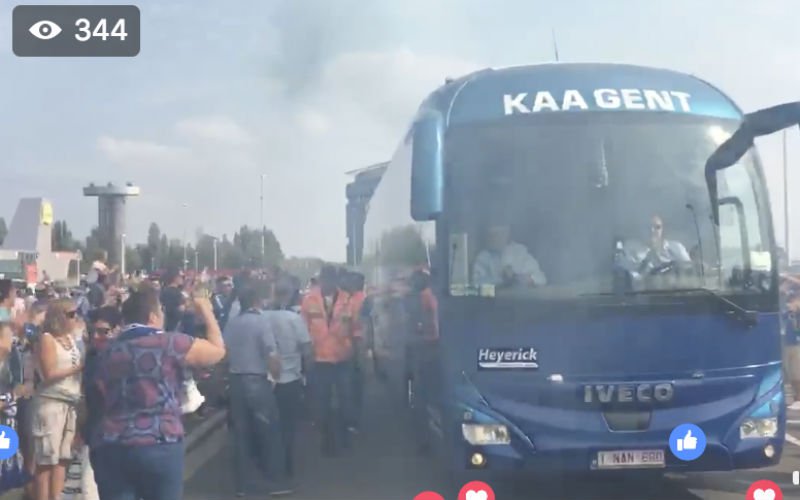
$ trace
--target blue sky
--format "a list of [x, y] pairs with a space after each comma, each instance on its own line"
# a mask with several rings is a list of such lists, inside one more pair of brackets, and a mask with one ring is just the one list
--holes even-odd
[[[23, 59], [13, 56], [9, 42], [0, 53], [0, 151], [0, 182], [11, 189], [0, 200], [0, 213], [10, 220], [19, 196], [45, 196], [53, 201], [56, 218], [68, 219], [75, 233], [83, 237], [97, 220], [95, 200], [81, 198], [81, 187], [91, 182], [136, 182], [143, 195], [129, 204], [129, 240], [144, 241], [149, 223], [155, 219], [168, 234], [178, 237], [199, 227], [212, 234], [232, 233], [238, 225], [259, 223], [259, 177], [265, 173], [265, 223], [275, 230], [288, 254], [345, 258], [344, 199], [345, 171], [388, 159], [420, 100], [448, 75], [459, 75], [480, 67], [552, 61], [551, 27], [556, 30], [561, 60], [639, 63], [690, 72], [716, 83], [747, 111], [800, 97], [800, 41], [796, 30], [800, 4], [788, 0], [703, 2], [678, 0], [661, 4], [631, 0], [541, 2], [532, 0], [372, 0], [142, 0], [142, 51], [133, 59]], [[780, 137], [760, 141], [779, 229], [783, 225]], [[790, 143], [792, 197], [800, 196], [800, 136], [793, 130]], [[12, 3], [3, 2], [0, 32], [9, 33]], [[793, 233], [793, 254], [800, 259], [800, 231]], [[800, 203], [793, 208], [796, 221]]]

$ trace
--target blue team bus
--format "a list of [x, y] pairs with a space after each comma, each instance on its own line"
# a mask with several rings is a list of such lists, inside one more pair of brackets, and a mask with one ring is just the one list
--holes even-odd
[[[408, 384], [427, 387], [424, 404], [428, 422], [450, 471], [458, 473], [602, 472], [615, 470], [710, 471], [766, 467], [779, 462], [784, 443], [785, 424], [776, 249], [766, 183], [752, 139], [797, 122], [786, 105], [746, 116], [722, 91], [696, 77], [672, 71], [630, 65], [557, 63], [479, 71], [447, 82], [425, 99], [369, 202], [364, 235], [364, 265], [374, 300], [375, 355], [391, 378], [407, 382], [403, 353], [408, 333], [400, 329], [391, 288], [416, 267], [429, 265], [438, 308], [437, 370]], [[707, 448], [699, 459], [683, 462], [669, 451], [670, 432], [684, 422], [698, 425], [707, 435]]]

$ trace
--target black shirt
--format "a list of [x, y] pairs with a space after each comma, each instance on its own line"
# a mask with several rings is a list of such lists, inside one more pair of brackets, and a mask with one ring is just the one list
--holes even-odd
[[168, 286], [162, 290], [160, 298], [164, 312], [164, 330], [168, 332], [174, 332], [178, 327], [183, 315], [180, 309], [184, 302], [184, 297], [182, 292], [178, 287], [172, 286]]

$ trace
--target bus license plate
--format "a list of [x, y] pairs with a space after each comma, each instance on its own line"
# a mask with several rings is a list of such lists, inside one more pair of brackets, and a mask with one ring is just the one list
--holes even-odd
[[597, 468], [602, 469], [643, 468], [661, 468], [665, 467], [665, 460], [663, 450], [620, 450], [618, 451], [604, 451], [598, 452], [597, 461]]

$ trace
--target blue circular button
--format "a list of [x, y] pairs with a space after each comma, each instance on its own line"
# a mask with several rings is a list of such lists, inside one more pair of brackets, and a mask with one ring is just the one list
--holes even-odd
[[696, 425], [687, 423], [678, 426], [672, 431], [669, 440], [670, 449], [674, 456], [683, 461], [692, 461], [702, 456], [706, 448], [707, 442], [705, 433]]
[[4, 425], [0, 425], [0, 460], [5, 460], [15, 455], [19, 447], [19, 439], [16, 431], [12, 428]]

